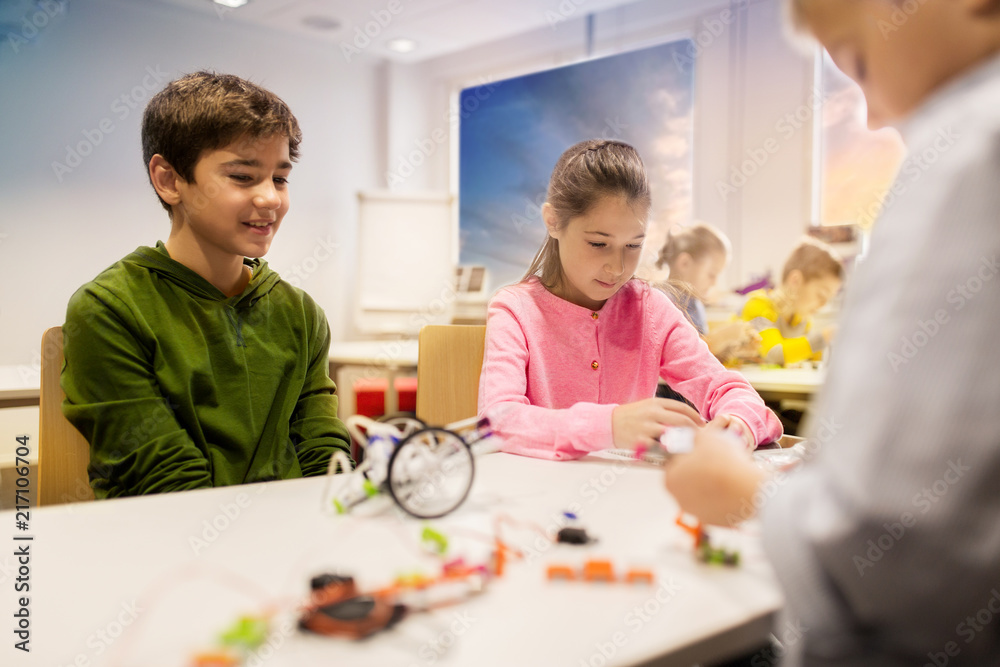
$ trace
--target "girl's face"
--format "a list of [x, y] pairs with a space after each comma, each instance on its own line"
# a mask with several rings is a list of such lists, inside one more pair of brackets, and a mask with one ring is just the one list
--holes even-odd
[[828, 275], [804, 281], [794, 292], [794, 296], [791, 300], [791, 305], [797, 315], [805, 319], [810, 318], [824, 306], [841, 288], [842, 280], [832, 275]]
[[684, 252], [681, 257], [687, 259], [683, 263], [684, 268], [675, 277], [671, 271], [671, 276], [689, 284], [695, 296], [700, 300], [705, 301], [710, 291], [717, 283], [719, 277], [727, 264], [725, 254], [718, 252], [708, 252], [699, 259], [695, 260]]
[[543, 216], [550, 235], [558, 241], [563, 281], [553, 290], [557, 295], [577, 305], [596, 311], [633, 276], [640, 259], [647, 224], [626, 202], [623, 197], [609, 196], [601, 199], [584, 215], [570, 219], [562, 229], [555, 229], [557, 223], [554, 209], [547, 202], [543, 207]]

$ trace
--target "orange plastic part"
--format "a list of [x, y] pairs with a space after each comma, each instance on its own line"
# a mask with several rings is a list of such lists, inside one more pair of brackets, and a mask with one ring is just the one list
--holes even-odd
[[652, 571], [639, 569], [630, 569], [625, 576], [625, 582], [632, 584], [639, 583], [652, 584], [654, 581], [654, 577]]
[[193, 656], [192, 660], [191, 667], [237, 667], [240, 663], [239, 658], [230, 652], [216, 651], [218, 652], [204, 652]]
[[684, 514], [682, 513], [676, 518], [676, 524], [690, 534], [694, 539], [696, 548], [700, 546], [705, 542], [707, 535], [700, 522], [689, 523], [684, 520]]
[[567, 580], [576, 580], [576, 574], [572, 567], [565, 565], [550, 565], [547, 570], [547, 577], [549, 581], [558, 579]]
[[608, 560], [591, 560], [584, 563], [583, 574], [583, 580], [591, 582], [598, 581], [613, 582], [616, 580], [611, 562]]
[[495, 576], [499, 577], [503, 576], [506, 563], [506, 547], [500, 540], [496, 540], [496, 546], [494, 554], [494, 572]]

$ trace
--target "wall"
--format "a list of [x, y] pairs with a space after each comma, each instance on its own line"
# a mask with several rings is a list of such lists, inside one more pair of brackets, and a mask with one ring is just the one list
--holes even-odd
[[[768, 269], [778, 273], [786, 255], [804, 232], [809, 219], [811, 180], [811, 115], [812, 58], [785, 40], [780, 0], [679, 0], [669, 3], [658, 0], [645, 0], [593, 15], [593, 56], [603, 56], [687, 36], [696, 40], [694, 217], [719, 225], [734, 241], [735, 255], [723, 282], [736, 285]], [[414, 65], [393, 65], [390, 96], [406, 102], [406, 113], [396, 111], [387, 161], [392, 179], [408, 163], [413, 173], [390, 184], [397, 189], [456, 189], [457, 121], [451, 107], [460, 88], [576, 62], [586, 57], [587, 31], [586, 3], [560, 15], [557, 7], [576, 7], [577, 3], [551, 3], [548, 9], [561, 17], [547, 28]], [[414, 164], [423, 145], [434, 147], [421, 165]], [[443, 145], [428, 140], [443, 132], [449, 137]]]
[[[344, 338], [351, 327], [348, 318], [355, 272], [357, 190], [379, 187], [382, 176], [378, 156], [384, 105], [378, 64], [358, 59], [349, 65], [332, 46], [156, 3], [92, 0], [70, 3], [66, 15], [54, 17], [31, 43], [14, 48], [6, 38], [0, 46], [0, 109], [3, 152], [0, 156], [0, 199], [5, 213], [0, 221], [0, 252], [5, 284], [0, 294], [0, 321], [3, 325], [0, 366], [37, 364], [42, 330], [63, 322], [66, 302], [75, 289], [139, 245], [150, 245], [168, 235], [168, 219], [147, 182], [139, 142], [140, 113], [151, 93], [180, 74], [204, 68], [242, 75], [273, 90], [290, 104], [303, 129], [302, 158], [291, 172], [292, 205], [267, 260], [284, 276], [305, 287], [328, 313], [335, 339]], [[67, 146], [86, 154], [67, 163]], [[53, 161], [70, 165], [56, 174]]]
[[[335, 340], [357, 336], [351, 320], [355, 302], [357, 190], [379, 189], [454, 191], [457, 125], [450, 106], [461, 87], [579, 61], [586, 55], [586, 3], [541, 1], [538, 7], [559, 20], [541, 30], [412, 65], [355, 59], [348, 65], [336, 47], [154, 3], [94, 0], [70, 3], [67, 15], [54, 18], [31, 43], [15, 52], [7, 40], [0, 44], [0, 109], [3, 152], [0, 156], [0, 195], [5, 215], [0, 222], [0, 255], [7, 283], [0, 295], [0, 366], [36, 364], [41, 331], [61, 321], [71, 292], [129, 251], [166, 236], [168, 222], [148, 185], [139, 152], [139, 116], [150, 91], [182, 73], [205, 67], [247, 76], [279, 93], [297, 113], [304, 130], [303, 157], [292, 173], [293, 206], [267, 259], [284, 277], [297, 280], [327, 310]], [[720, 225], [738, 248], [725, 280], [736, 284], [765, 269], [777, 270], [808, 219], [811, 139], [807, 125], [788, 133], [787, 114], [810, 115], [811, 61], [783, 41], [778, 0], [645, 0], [594, 15], [593, 55], [605, 55], [685, 36], [697, 39], [694, 216]], [[720, 196], [719, 185], [764, 147], [775, 148], [736, 191]], [[52, 162], [66, 162], [67, 147], [89, 142], [93, 137], [94, 149], [67, 173], [54, 174]], [[123, 95], [133, 98], [134, 110], [119, 100]]]

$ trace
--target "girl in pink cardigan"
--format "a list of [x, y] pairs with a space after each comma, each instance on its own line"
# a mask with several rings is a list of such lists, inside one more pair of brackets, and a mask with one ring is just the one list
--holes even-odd
[[[703, 427], [707, 422], [735, 431], [750, 448], [781, 437], [781, 424], [741, 375], [723, 368], [668, 296], [633, 277], [641, 255], [650, 205], [650, 190], [642, 161], [634, 148], [619, 141], [592, 140], [573, 145], [557, 161], [541, 213], [549, 235], [520, 283], [499, 290], [489, 303], [485, 352], [479, 390], [479, 414], [488, 417], [506, 452], [551, 459], [575, 459], [595, 450], [653, 445], [670, 426]], [[681, 402], [653, 397], [660, 377], [698, 406], [700, 414]]]

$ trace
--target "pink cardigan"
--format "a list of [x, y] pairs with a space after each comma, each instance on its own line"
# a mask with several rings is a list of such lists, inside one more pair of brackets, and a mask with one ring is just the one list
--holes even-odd
[[611, 411], [618, 405], [653, 397], [660, 376], [697, 406], [707, 421], [724, 412], [741, 418], [751, 429], [758, 444], [778, 439], [782, 433], [780, 422], [741, 375], [725, 369], [710, 352], [698, 334], [665, 294], [636, 279], [628, 282], [596, 313], [551, 294], [535, 276], [527, 281], [501, 289], [489, 303], [484, 358], [479, 390], [479, 415], [489, 417], [495, 433], [502, 438], [504, 451], [547, 459], [577, 459], [591, 451], [613, 448]]

